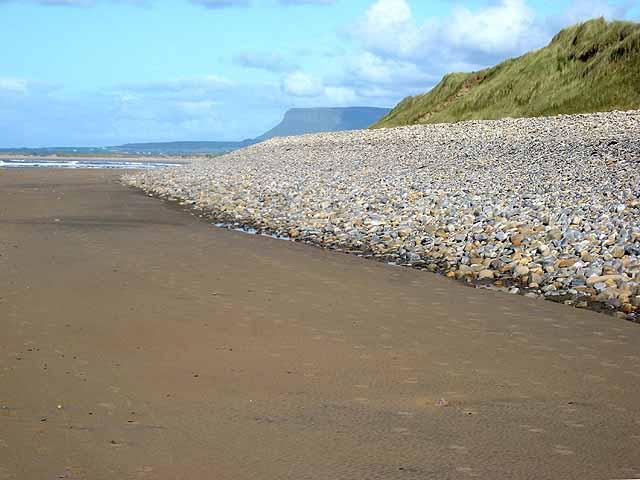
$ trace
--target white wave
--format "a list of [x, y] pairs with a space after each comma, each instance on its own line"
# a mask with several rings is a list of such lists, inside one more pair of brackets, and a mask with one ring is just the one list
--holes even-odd
[[56, 168], [79, 169], [148, 169], [164, 167], [171, 167], [180, 166], [180, 164], [165, 162], [145, 162], [123, 161], [82, 160], [13, 160], [0, 160], [0, 168]]

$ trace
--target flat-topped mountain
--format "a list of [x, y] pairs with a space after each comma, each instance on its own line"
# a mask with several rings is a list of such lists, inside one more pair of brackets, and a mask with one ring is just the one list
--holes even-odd
[[275, 137], [279, 137], [324, 132], [364, 129], [375, 123], [391, 110], [386, 108], [366, 107], [346, 107], [344, 108], [294, 108], [287, 111], [282, 121], [274, 128], [257, 138], [260, 141]]
[[495, 119], [507, 117], [523, 117], [619, 110], [640, 109], [640, 23], [618, 21], [608, 22], [601, 18], [570, 27], [559, 32], [546, 47], [506, 61], [490, 68], [471, 73], [452, 73], [445, 76], [437, 86], [427, 93], [402, 100], [391, 112], [374, 125], [374, 127], [390, 127], [413, 124], [453, 122], [476, 119]]

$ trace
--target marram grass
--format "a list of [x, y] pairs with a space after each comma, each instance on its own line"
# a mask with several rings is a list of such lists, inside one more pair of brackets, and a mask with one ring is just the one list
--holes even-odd
[[618, 110], [640, 109], [640, 23], [616, 21], [608, 22], [601, 18], [570, 27], [559, 32], [546, 47], [477, 72], [448, 74], [428, 93], [404, 99], [388, 114], [372, 127], [376, 128], [425, 123], [439, 123], [478, 119], [495, 119], [507, 117], [527, 117]]

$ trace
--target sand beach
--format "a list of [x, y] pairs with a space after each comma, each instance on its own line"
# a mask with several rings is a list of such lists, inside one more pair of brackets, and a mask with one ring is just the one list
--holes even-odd
[[399, 267], [296, 243], [218, 228], [171, 203], [148, 197], [120, 183], [120, 171], [16, 169], [0, 171], [0, 468], [0, 479], [289, 479], [632, 478], [640, 476], [640, 329], [635, 323], [534, 298], [465, 287], [462, 283], [423, 271]]

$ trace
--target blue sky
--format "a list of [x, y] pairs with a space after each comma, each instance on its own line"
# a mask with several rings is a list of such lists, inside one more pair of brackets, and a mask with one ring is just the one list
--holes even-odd
[[545, 44], [561, 27], [596, 16], [624, 19], [640, 19], [640, 3], [633, 0], [486, 0], [466, 1], [444, 0], [0, 0], [0, 25], [4, 40], [0, 58], [0, 146], [90, 146], [142, 141], [203, 140], [233, 140], [257, 136], [277, 123], [287, 108], [313, 106], [392, 106], [405, 96], [429, 90], [445, 72], [478, 69]]

